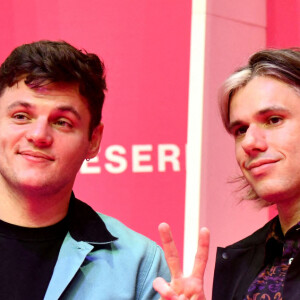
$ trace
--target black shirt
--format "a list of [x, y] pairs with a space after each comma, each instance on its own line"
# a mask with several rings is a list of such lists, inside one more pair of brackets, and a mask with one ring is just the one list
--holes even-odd
[[21, 299], [29, 299], [34, 300], [43, 299], [51, 277], [58, 255], [63, 240], [68, 230], [67, 217], [55, 225], [47, 227], [37, 228], [29, 228], [13, 225], [0, 220], [0, 299], [10, 300]]

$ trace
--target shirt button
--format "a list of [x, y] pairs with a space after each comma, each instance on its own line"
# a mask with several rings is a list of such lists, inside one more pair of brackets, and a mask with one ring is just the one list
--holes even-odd
[[222, 258], [226, 260], [227, 259], [229, 258], [228, 254], [225, 252], [222, 253]]

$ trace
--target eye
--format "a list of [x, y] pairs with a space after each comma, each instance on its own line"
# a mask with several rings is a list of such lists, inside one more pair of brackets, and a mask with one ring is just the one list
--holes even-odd
[[54, 126], [55, 125], [59, 127], [66, 128], [71, 128], [69, 129], [73, 128], [73, 126], [72, 121], [71, 123], [68, 119], [62, 118], [59, 119], [54, 122]]
[[19, 112], [14, 114], [13, 113], [12, 117], [17, 123], [22, 124], [28, 121], [29, 119], [30, 121], [30, 118], [28, 114], [27, 113]]
[[247, 132], [248, 126], [240, 126], [233, 130], [233, 134], [235, 137], [239, 137], [243, 135]]
[[276, 125], [281, 124], [281, 123], [283, 120], [283, 118], [279, 116], [270, 116], [272, 117], [268, 118], [267, 123], [270, 125]]

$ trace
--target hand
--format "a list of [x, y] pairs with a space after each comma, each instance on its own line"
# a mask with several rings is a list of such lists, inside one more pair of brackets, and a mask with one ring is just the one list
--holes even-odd
[[201, 228], [199, 233], [198, 246], [192, 273], [189, 277], [183, 277], [178, 252], [174, 241], [171, 232], [169, 225], [165, 223], [161, 223], [158, 227], [165, 255], [171, 274], [171, 282], [167, 283], [164, 279], [159, 277], [154, 280], [153, 285], [154, 289], [162, 296], [161, 300], [205, 300], [205, 297], [203, 287], [203, 281], [206, 264], [208, 259], [209, 241], [209, 232], [207, 228]]

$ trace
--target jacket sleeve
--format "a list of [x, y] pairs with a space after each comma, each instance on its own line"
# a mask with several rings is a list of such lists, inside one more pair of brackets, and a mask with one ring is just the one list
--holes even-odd
[[163, 250], [158, 245], [153, 242], [151, 242], [148, 253], [145, 258], [142, 264], [141, 263], [141, 268], [138, 277], [137, 291], [136, 295], [138, 300], [156, 300], [160, 298], [160, 295], [152, 288], [153, 280], [157, 277], [163, 277], [166, 281], [170, 281], [171, 275], [170, 277], [170, 272], [166, 262]]

